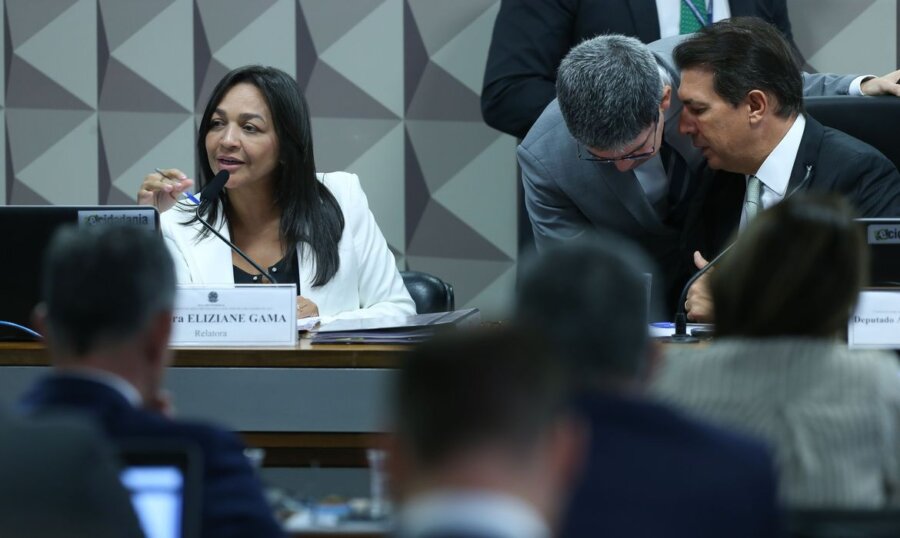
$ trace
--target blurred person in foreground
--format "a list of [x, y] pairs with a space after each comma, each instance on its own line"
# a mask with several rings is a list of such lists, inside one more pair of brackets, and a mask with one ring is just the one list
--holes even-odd
[[55, 235], [45, 255], [41, 303], [34, 314], [51, 356], [53, 371], [37, 381], [23, 397], [19, 406], [29, 416], [62, 411], [77, 412], [93, 420], [115, 442], [138, 442], [142, 439], [193, 444], [203, 453], [203, 478], [201, 526], [202, 537], [279, 537], [283, 534], [262, 494], [261, 486], [243, 451], [244, 447], [234, 434], [207, 424], [174, 420], [163, 413], [171, 408], [162, 388], [164, 375], [173, 357], [168, 347], [175, 294], [175, 273], [171, 258], [161, 237], [136, 228], [99, 226], [79, 229], [65, 228]]
[[119, 479], [119, 466], [113, 452], [95, 427], [86, 421], [70, 416], [43, 417], [40, 421], [24, 420], [0, 412], [0, 526], [0, 537], [52, 538], [65, 537], [84, 538], [135, 538], [143, 536], [128, 495]]
[[774, 467], [769, 451], [756, 440], [702, 423], [650, 398], [644, 391], [656, 368], [659, 352], [648, 336], [648, 274], [654, 273], [650, 260], [633, 244], [615, 237], [585, 237], [565, 245], [554, 246], [527, 268], [519, 290], [517, 315], [519, 322], [546, 336], [576, 383], [573, 406], [587, 423], [590, 437], [585, 466], [576, 484], [571, 503], [563, 519], [562, 537], [644, 538], [768, 537], [778, 535], [780, 524]]
[[405, 538], [545, 538], [552, 535], [570, 482], [578, 464], [582, 438], [579, 426], [564, 410], [564, 381], [559, 364], [535, 339], [505, 328], [482, 332], [458, 333], [434, 340], [403, 360], [394, 391], [393, 403], [396, 438], [389, 460], [401, 507], [398, 519], [398, 536]]
[[746, 229], [710, 280], [716, 308], [716, 340], [703, 349], [672, 348], [654, 388], [660, 396], [709, 420], [767, 439], [777, 454], [783, 500], [792, 507], [875, 508], [897, 503], [900, 496], [900, 373], [895, 357], [885, 352], [848, 349], [842, 338], [867, 275], [867, 247], [862, 228], [854, 222], [850, 205], [836, 195], [810, 194], [797, 196], [763, 212]]
[[[282, 284], [297, 285], [297, 318], [320, 316], [325, 322], [337, 318], [398, 317], [416, 314], [414, 304], [402, 281], [394, 257], [372, 214], [357, 175], [343, 172], [318, 173], [315, 166], [312, 131], [307, 103], [295, 79], [277, 68], [253, 65], [232, 70], [215, 86], [200, 120], [196, 147], [203, 187], [224, 170], [230, 175], [218, 199], [200, 197], [199, 216], [207, 221]], [[200, 224], [196, 205], [179, 199], [194, 182], [177, 168], [147, 175], [138, 194], [138, 202], [156, 206], [161, 213], [161, 226], [175, 264], [179, 283], [250, 284], [268, 281], [261, 273]]]

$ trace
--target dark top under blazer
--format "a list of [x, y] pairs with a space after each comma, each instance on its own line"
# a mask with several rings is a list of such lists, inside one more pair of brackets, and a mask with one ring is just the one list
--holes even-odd
[[580, 398], [579, 407], [589, 424], [591, 437], [586, 463], [563, 523], [563, 538], [596, 538], [754, 538], [778, 536], [780, 525], [775, 468], [769, 452], [761, 442], [696, 422], [661, 404], [650, 401], [610, 395], [594, 394]]
[[[656, 0], [503, 0], [496, 20], [488, 56], [481, 99], [483, 117], [488, 125], [522, 139], [547, 105], [555, 96], [556, 72], [561, 61], [571, 48], [584, 40], [605, 33], [617, 33], [636, 37], [647, 44], [660, 38]], [[793, 43], [792, 33], [785, 0], [730, 0], [731, 16], [757, 16], [775, 25]]]
[[86, 379], [61, 375], [50, 375], [38, 381], [21, 400], [20, 407], [26, 414], [36, 414], [63, 409], [82, 413], [99, 422], [102, 429], [116, 442], [136, 438], [166, 439], [191, 442], [201, 449], [203, 458], [203, 478], [201, 528], [205, 538], [269, 537], [281, 537], [283, 534], [262, 494], [261, 485], [243, 453], [243, 445], [234, 434], [215, 427], [195, 422], [175, 421], [153, 412], [135, 408], [116, 390], [101, 383]]
[[[800, 189], [841, 193], [852, 203], [860, 217], [900, 217], [900, 174], [891, 161], [873, 147], [840, 131], [826, 127], [807, 115], [806, 124], [786, 192], [786, 196]], [[697, 196], [704, 201], [696, 206], [695, 216], [689, 219], [686, 251], [700, 250], [708, 260], [717, 254], [731, 241], [739, 225], [746, 185], [745, 175], [721, 171], [706, 170]], [[808, 164], [812, 166], [809, 179], [803, 184]], [[686, 257], [682, 261], [687, 265], [691, 263]]]

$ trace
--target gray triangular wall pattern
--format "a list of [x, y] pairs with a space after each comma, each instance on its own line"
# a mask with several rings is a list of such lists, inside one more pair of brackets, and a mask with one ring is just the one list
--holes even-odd
[[160, 91], [148, 81], [141, 77], [132, 70], [114, 58], [110, 58], [108, 64], [100, 95], [100, 107], [105, 110], [116, 111], [127, 111], [173, 113], [191, 113], [168, 96]]
[[233, 37], [263, 13], [275, 4], [277, 0], [194, 0], [197, 7], [195, 13], [199, 14], [210, 49], [214, 53], [227, 43]]
[[451, 258], [465, 258], [500, 261], [510, 261], [509, 257], [480, 235], [467, 224], [437, 202], [431, 199], [425, 210], [416, 230], [408, 244], [407, 255], [428, 256], [441, 256]]
[[64, 12], [76, 4], [78, 0], [54, 0], [37, 3], [33, 0], [5, 0], [5, 9], [7, 18], [11, 23], [11, 42], [13, 47], [17, 48], [37, 33]]
[[56, 109], [63, 110], [73, 109], [80, 110], [93, 110], [93, 108], [76, 97], [54, 81], [14, 54], [11, 59], [10, 66], [7, 77], [6, 107]]
[[313, 115], [321, 117], [351, 117], [373, 119], [399, 119], [396, 115], [325, 63], [318, 61], [314, 69], [309, 84], [306, 90], [306, 97]]
[[117, 0], [98, 0], [98, 10], [107, 29], [107, 36], [110, 49], [114, 50], [163, 11], [175, 2], [175, 0], [141, 0], [136, 2]]

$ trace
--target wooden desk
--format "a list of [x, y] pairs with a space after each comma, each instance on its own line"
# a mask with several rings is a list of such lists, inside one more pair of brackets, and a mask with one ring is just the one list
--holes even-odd
[[[385, 403], [391, 372], [409, 347], [378, 345], [311, 345], [308, 340], [302, 340], [294, 348], [176, 348], [173, 366], [167, 374], [166, 386], [173, 394], [179, 417], [212, 420], [240, 432], [247, 445], [266, 449], [266, 466], [297, 467], [314, 465], [320, 467], [367, 467], [365, 448], [383, 446], [383, 430], [386, 419]], [[0, 342], [0, 403], [9, 407], [49, 366], [49, 358], [42, 344]]]

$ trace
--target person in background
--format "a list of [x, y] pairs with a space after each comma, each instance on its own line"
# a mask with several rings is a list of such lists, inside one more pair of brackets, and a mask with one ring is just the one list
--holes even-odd
[[284, 536], [263, 495], [261, 485], [243, 452], [244, 446], [234, 434], [208, 424], [175, 420], [164, 414], [171, 406], [162, 389], [163, 377], [173, 357], [168, 345], [171, 331], [176, 277], [171, 257], [161, 237], [146, 231], [122, 226], [61, 229], [53, 238], [45, 256], [41, 300], [34, 317], [51, 355], [52, 371], [34, 384], [19, 401], [20, 412], [33, 417], [59, 412], [78, 413], [90, 419], [114, 442], [126, 444], [144, 440], [180, 443], [197, 447], [203, 455], [201, 533], [204, 538], [253, 537], [260, 538]]
[[[803, 111], [802, 79], [788, 44], [772, 26], [753, 18], [735, 18], [703, 28], [675, 47], [674, 58], [681, 75], [678, 97], [684, 105], [679, 128], [703, 154], [710, 169], [703, 174], [702, 186], [696, 196], [700, 206], [698, 220], [688, 224], [688, 242], [699, 269], [720, 252], [735, 230], [744, 228], [757, 211], [771, 206], [799, 191], [808, 190], [839, 192], [846, 196], [860, 217], [900, 217], [900, 175], [893, 163], [873, 147], [840, 131], [823, 126]], [[712, 323], [714, 314], [704, 275], [688, 292], [685, 308], [689, 319]]]
[[294, 78], [272, 67], [248, 66], [231, 71], [216, 85], [200, 120], [197, 148], [204, 186], [223, 170], [231, 174], [218, 200], [201, 199], [198, 218], [193, 203], [178, 203], [174, 211], [170, 210], [193, 183], [181, 170], [169, 169], [147, 175], [138, 194], [138, 202], [155, 206], [162, 212], [161, 225], [176, 266], [179, 283], [260, 283], [267, 279], [200, 224], [199, 217], [207, 220], [279, 282], [297, 284], [297, 317], [321, 316], [324, 322], [335, 318], [400, 317], [415, 314], [415, 306], [403, 283], [390, 250], [369, 209], [357, 175], [340, 172], [316, 173], [308, 106]]
[[400, 502], [397, 535], [404, 538], [549, 538], [556, 525], [567, 490], [578, 465], [582, 443], [579, 425], [569, 418], [564, 405], [564, 381], [559, 362], [542, 348], [540, 341], [508, 328], [487, 331], [461, 332], [438, 338], [403, 359], [393, 393], [394, 448], [388, 459]]
[[648, 44], [659, 39], [695, 31], [703, 25], [733, 16], [757, 16], [777, 26], [787, 39], [793, 41], [786, 0], [502, 0], [495, 24], [487, 61], [481, 98], [482, 113], [486, 123], [496, 129], [522, 139], [548, 104], [554, 99], [557, 70], [563, 58], [571, 48], [585, 40], [604, 34], [621, 34], [635, 37]]
[[867, 245], [861, 228], [854, 220], [850, 204], [836, 195], [800, 194], [758, 214], [710, 278], [716, 309], [716, 339], [706, 348], [672, 348], [653, 387], [654, 393], [698, 416], [766, 439], [775, 451], [780, 472], [781, 496], [790, 507], [847, 508], [879, 508], [900, 501], [900, 371], [895, 357], [885, 352], [850, 350], [841, 338], [867, 277]]
[[609, 236], [587, 237], [548, 249], [525, 273], [518, 292], [517, 322], [544, 335], [575, 382], [573, 409], [587, 423], [589, 439], [585, 467], [580, 473], [563, 521], [561, 537], [647, 538], [664, 536], [668, 538], [751, 538], [777, 536], [780, 524], [774, 465], [768, 450], [759, 441], [702, 423], [646, 395], [646, 388], [657, 366], [659, 352], [648, 337], [648, 276], [653, 274], [652, 264], [638, 248], [624, 240]]
[[24, 420], [0, 411], [0, 537], [54, 538], [69, 536], [79, 538], [137, 538], [143, 536], [127, 493], [119, 479], [119, 465], [112, 451], [96, 428], [87, 421], [71, 416], [42, 417], [39, 421]]

